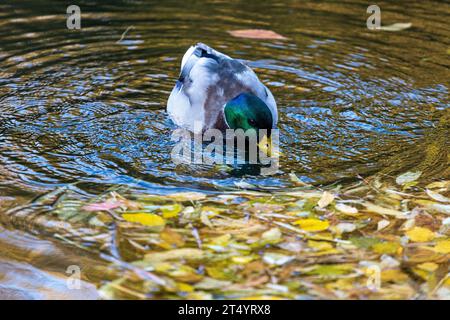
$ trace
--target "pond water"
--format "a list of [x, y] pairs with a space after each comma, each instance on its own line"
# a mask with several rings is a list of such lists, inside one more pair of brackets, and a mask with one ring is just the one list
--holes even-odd
[[[100, 193], [112, 185], [120, 184], [139, 190], [163, 193], [175, 190], [196, 190], [212, 191], [233, 186], [244, 178], [255, 185], [284, 187], [289, 172], [295, 172], [302, 180], [318, 184], [349, 180], [383, 171], [393, 163], [396, 170], [421, 166], [428, 153], [424, 151], [429, 143], [436, 142], [438, 163], [430, 173], [436, 178], [448, 173], [449, 81], [450, 28], [448, 21], [449, 4], [444, 1], [420, 1], [405, 4], [379, 0], [383, 26], [399, 22], [412, 23], [412, 28], [395, 32], [367, 30], [367, 1], [273, 1], [269, 2], [235, 1], [132, 1], [77, 1], [82, 13], [81, 30], [68, 30], [66, 26], [66, 7], [59, 1], [5, 1], [0, 7], [0, 211], [22, 204], [37, 196], [61, 186], [75, 184], [79, 191], [88, 194]], [[282, 156], [278, 173], [270, 178], [206, 166], [175, 166], [169, 156], [172, 148], [171, 133], [174, 127], [165, 110], [167, 99], [178, 75], [182, 54], [195, 42], [203, 42], [233, 57], [248, 61], [276, 97], [280, 116], [280, 136]], [[287, 40], [252, 40], [232, 37], [227, 31], [251, 28], [270, 29], [284, 36]]]

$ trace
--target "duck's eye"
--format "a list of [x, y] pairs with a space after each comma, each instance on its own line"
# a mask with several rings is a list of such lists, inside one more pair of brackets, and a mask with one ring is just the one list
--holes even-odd
[[250, 118], [249, 120], [248, 118], [248, 123], [252, 126], [256, 126], [256, 121], [254, 119]]

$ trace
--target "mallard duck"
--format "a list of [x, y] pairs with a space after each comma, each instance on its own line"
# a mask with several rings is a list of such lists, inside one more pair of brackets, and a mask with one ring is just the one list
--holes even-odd
[[218, 129], [222, 131], [229, 129], [241, 129], [245, 131], [249, 129], [271, 129], [276, 128], [278, 117], [276, 102], [271, 92], [258, 78], [252, 69], [240, 61], [221, 53], [202, 43], [198, 43], [188, 49], [182, 60], [180, 76], [175, 85], [168, 100], [167, 109], [171, 118], [176, 125], [195, 133], [202, 133], [209, 129]]

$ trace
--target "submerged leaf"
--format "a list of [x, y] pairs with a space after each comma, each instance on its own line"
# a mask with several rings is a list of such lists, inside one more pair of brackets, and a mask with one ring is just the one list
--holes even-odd
[[362, 204], [366, 207], [367, 211], [383, 215], [393, 216], [399, 218], [404, 218], [405, 216], [405, 214], [403, 212], [393, 209], [383, 207], [367, 202], [366, 202]]
[[139, 223], [146, 226], [159, 226], [163, 227], [165, 224], [165, 220], [161, 217], [155, 214], [147, 213], [135, 213], [131, 214], [123, 214], [122, 216], [126, 221], [135, 223]]
[[416, 181], [422, 174], [421, 170], [416, 172], [407, 172], [401, 175], [396, 178], [396, 183], [399, 185], [403, 185]]
[[287, 263], [293, 260], [294, 258], [293, 256], [289, 256], [277, 253], [269, 252], [267, 253], [265, 253], [263, 257], [263, 261], [271, 265], [277, 265], [279, 266]]
[[336, 204], [335, 208], [339, 211], [346, 214], [356, 214], [358, 213], [358, 209], [355, 208], [342, 203], [337, 203], [339, 204]]
[[322, 196], [320, 200], [318, 201], [318, 205], [320, 208], [324, 208], [328, 206], [331, 202], [332, 203], [335, 197], [334, 195], [326, 191], [325, 191]]
[[194, 260], [202, 259], [204, 257], [204, 253], [201, 249], [187, 248], [183, 248], [181, 249], [177, 249], [161, 252], [155, 252], [149, 253], [145, 255], [145, 261], [150, 262], [161, 262], [163, 261], [179, 259]]
[[167, 218], [172, 218], [178, 216], [178, 214], [182, 211], [183, 207], [181, 204], [177, 203], [173, 205], [163, 206], [160, 209], [164, 218], [169, 219]]
[[429, 197], [437, 201], [442, 202], [450, 202], [450, 198], [448, 198], [442, 195], [441, 194], [431, 190], [427, 189], [426, 191]]
[[312, 219], [301, 219], [294, 222], [294, 224], [299, 226], [302, 230], [313, 232], [318, 231], [322, 231], [328, 229], [329, 225], [329, 222], [311, 218]]
[[434, 232], [426, 228], [418, 227], [414, 227], [406, 232], [406, 234], [411, 241], [416, 242], [427, 242], [432, 240], [436, 237], [435, 236]]
[[438, 242], [437, 243], [434, 248], [434, 251], [439, 252], [437, 253], [448, 254], [450, 253], [450, 240], [442, 240]]

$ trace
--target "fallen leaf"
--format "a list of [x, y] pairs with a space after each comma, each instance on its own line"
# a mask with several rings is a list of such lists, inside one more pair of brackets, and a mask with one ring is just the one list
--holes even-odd
[[334, 195], [326, 191], [325, 191], [322, 196], [318, 203], [317, 203], [320, 208], [324, 208], [328, 206], [331, 202], [332, 203], [335, 197]]
[[389, 226], [390, 222], [388, 220], [382, 219], [384, 220], [380, 220], [377, 225], [377, 231], [380, 231], [384, 229], [388, 226]]
[[324, 221], [317, 219], [312, 218], [310, 219], [301, 219], [294, 222], [294, 224], [299, 226], [303, 230], [312, 232], [321, 231], [328, 229], [329, 225], [329, 222], [325, 220], [326, 221]]
[[364, 202], [363, 204], [369, 212], [378, 213], [376, 214], [392, 216], [399, 218], [401, 218], [405, 217], [405, 214], [403, 212], [393, 209], [382, 207], [368, 202]]
[[380, 242], [382, 243], [377, 243], [372, 246], [372, 250], [380, 254], [386, 254], [393, 255], [399, 253], [399, 249], [401, 249], [401, 245], [399, 243], [395, 242]]
[[193, 248], [180, 248], [182, 249], [177, 249], [161, 252], [153, 252], [145, 254], [145, 262], [161, 262], [165, 261], [178, 259], [195, 260], [201, 259], [204, 257], [204, 253], [202, 250]]
[[308, 243], [308, 247], [312, 248], [319, 251], [323, 251], [330, 250], [334, 248], [332, 244], [328, 242], [324, 241], [319, 241], [309, 240]]
[[392, 269], [390, 270], [383, 270], [381, 273], [381, 281], [384, 282], [390, 282], [399, 283], [407, 281], [409, 279], [408, 275], [398, 269]]
[[450, 253], [450, 240], [440, 240], [442, 241], [438, 241], [433, 249], [434, 249], [434, 251], [439, 253], [446, 254]]
[[385, 31], [400, 31], [405, 30], [412, 27], [412, 23], [396, 23], [386, 26], [382, 26], [378, 29]]
[[263, 261], [267, 263], [267, 264], [280, 266], [285, 264], [293, 260], [295, 258], [294, 257], [281, 254], [277, 253], [267, 252], [269, 253], [265, 253], [263, 257]]
[[279, 229], [280, 228], [271, 228], [271, 229], [267, 231], [262, 234], [262, 239], [266, 241], [271, 243], [275, 243], [281, 240], [282, 233], [281, 232]]
[[179, 193], [171, 194], [166, 197], [180, 202], [187, 201], [196, 201], [206, 199], [206, 195], [202, 193], [198, 192], [181, 192]]
[[228, 31], [229, 34], [235, 37], [244, 38], [255, 39], [282, 40], [286, 40], [287, 38], [275, 32], [270, 30], [258, 29], [241, 29], [243, 30], [238, 30]]
[[439, 265], [435, 263], [431, 262], [427, 262], [417, 265], [418, 268], [425, 271], [432, 272], [436, 271], [438, 269]]
[[422, 174], [422, 172], [418, 171], [416, 172], [407, 172], [401, 175], [396, 178], [396, 182], [398, 185], [402, 185], [410, 183], [416, 181]]
[[164, 206], [160, 207], [160, 209], [164, 218], [167, 218], [165, 219], [176, 217], [181, 212], [183, 208], [181, 204], [177, 203], [173, 205]]
[[348, 205], [341, 203], [337, 203], [339, 204], [336, 204], [335, 208], [339, 211], [346, 214], [356, 214], [358, 213], [358, 209]]
[[426, 192], [430, 198], [431, 198], [439, 202], [450, 202], [450, 198], [448, 198], [442, 195], [441, 194], [431, 190], [427, 189]]
[[406, 232], [406, 234], [411, 241], [416, 242], [427, 242], [433, 240], [435, 237], [435, 233], [432, 231], [428, 229], [420, 227], [414, 227]]
[[159, 226], [163, 227], [165, 224], [165, 220], [161, 217], [155, 214], [149, 213], [134, 213], [132, 214], [123, 214], [122, 216], [126, 221], [134, 223], [139, 223], [146, 226], [158, 227]]
[[339, 234], [348, 233], [354, 232], [353, 231], [357, 228], [355, 224], [351, 223], [340, 223], [336, 225], [335, 228]]

